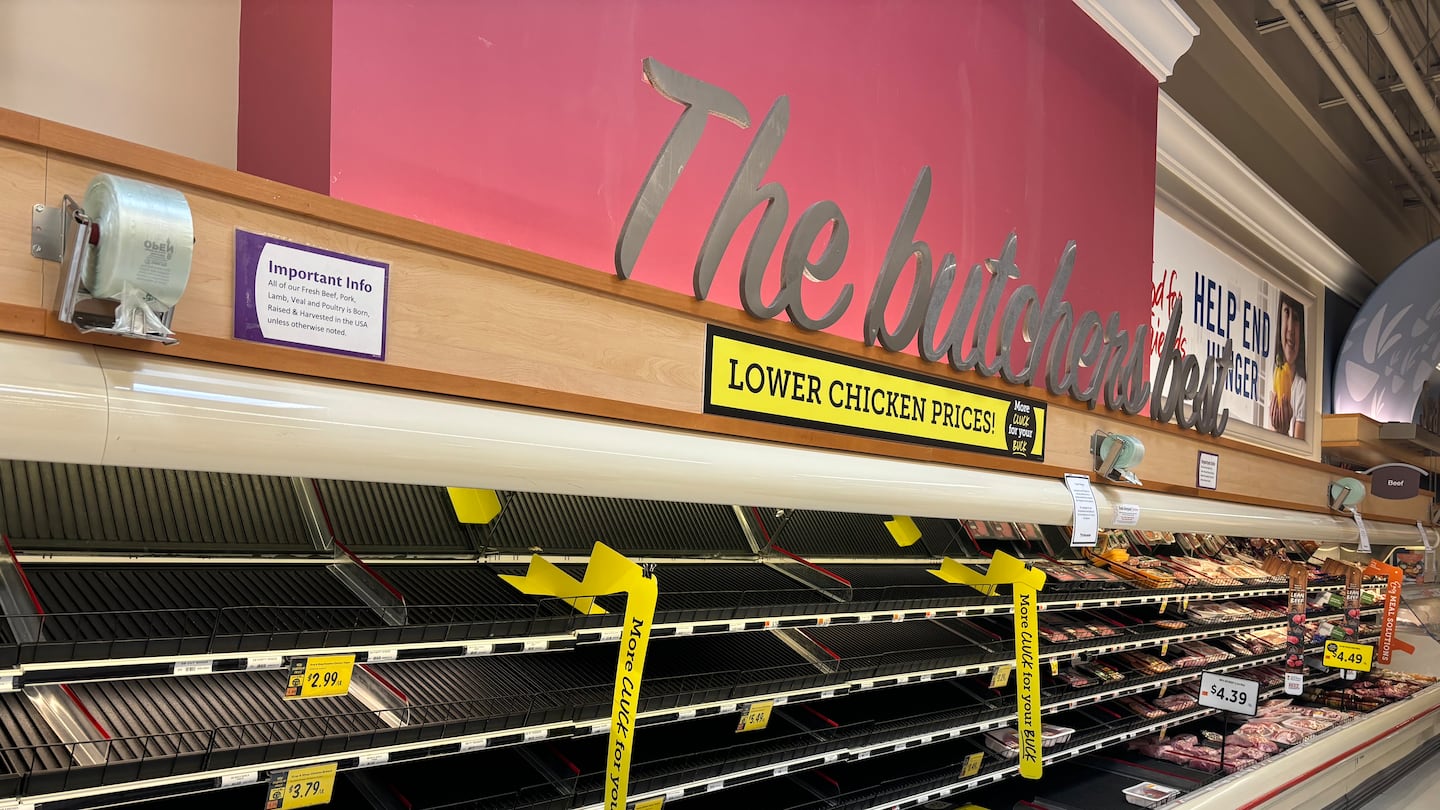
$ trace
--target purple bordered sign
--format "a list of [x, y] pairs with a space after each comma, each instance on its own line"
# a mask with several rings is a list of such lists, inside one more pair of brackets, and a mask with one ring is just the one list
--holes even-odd
[[237, 339], [383, 361], [385, 353], [389, 265], [238, 230], [235, 235], [235, 284], [234, 335]]

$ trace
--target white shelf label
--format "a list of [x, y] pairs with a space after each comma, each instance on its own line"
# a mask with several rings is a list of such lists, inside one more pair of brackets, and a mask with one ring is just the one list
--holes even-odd
[[284, 665], [284, 661], [283, 656], [277, 655], [271, 656], [258, 656], [247, 658], [246, 663], [246, 670], [249, 671], [274, 669], [278, 669]]
[[487, 655], [493, 650], [493, 643], [489, 642], [471, 642], [464, 645], [464, 656]]
[[1097, 544], [1098, 528], [1098, 511], [1088, 475], [1066, 474], [1063, 478], [1071, 496], [1073, 505], [1071, 547], [1093, 547]]
[[373, 752], [358, 755], [358, 766], [362, 768], [375, 766], [387, 763], [389, 758], [388, 752]]
[[372, 650], [367, 653], [367, 663], [380, 663], [393, 662], [398, 659], [398, 650], [392, 649], [384, 650]]
[[246, 773], [225, 775], [219, 778], [220, 788], [232, 788], [252, 784], [258, 781], [258, 772], [250, 772]]
[[1212, 672], [1204, 672], [1202, 675], [1198, 702], [1201, 706], [1253, 716], [1257, 714], [1259, 683], [1252, 680], [1227, 676]]
[[537, 740], [544, 739], [548, 736], [548, 729], [533, 729], [531, 730], [527, 730], [524, 734], [524, 741], [528, 742]]
[[1114, 505], [1114, 510], [1113, 527], [1132, 527], [1138, 525], [1141, 512], [1139, 505], [1122, 503]]
[[173, 670], [173, 675], [189, 675], [210, 674], [213, 670], [213, 661], [206, 660], [204, 661], [184, 661], [175, 663]]
[[4, 676], [0, 676], [0, 692], [5, 692], [16, 691], [15, 681], [17, 676], [11, 675], [6, 675]]
[[471, 740], [460, 742], [459, 753], [466, 753], [484, 749], [487, 745], [487, 740]]

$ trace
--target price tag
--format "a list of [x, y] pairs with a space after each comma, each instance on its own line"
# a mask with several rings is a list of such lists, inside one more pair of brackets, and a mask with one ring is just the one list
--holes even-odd
[[282, 656], [276, 655], [271, 656], [257, 656], [246, 658], [246, 671], [277, 669], [283, 666], [284, 660]]
[[348, 693], [355, 658], [354, 654], [330, 656], [313, 656], [291, 662], [288, 684], [283, 699], [290, 700], [344, 695]]
[[1114, 512], [1113, 527], [1132, 527], [1138, 525], [1141, 512], [1139, 505], [1122, 503], [1114, 505]]
[[358, 759], [357, 766], [361, 768], [370, 767], [387, 763], [389, 758], [389, 752], [374, 752], [359, 754]]
[[1059, 665], [1058, 659], [1051, 659], [1050, 664], [1050, 671], [1052, 676], [1058, 675]]
[[264, 810], [291, 810], [295, 808], [328, 804], [331, 799], [337, 767], [337, 762], [324, 765], [304, 767], [270, 773], [268, 784], [268, 795]]
[[1163, 698], [1168, 690], [1168, 684], [1161, 686], [1157, 698]]
[[383, 650], [373, 650], [368, 652], [366, 658], [367, 663], [380, 663], [393, 662], [398, 659], [398, 650], [394, 649], [387, 649]]
[[12, 675], [7, 675], [3, 676], [0, 676], [0, 692], [4, 692], [17, 691], [16, 686], [16, 676]]
[[1169, 639], [1163, 641], [1160, 651], [1160, 656], [1161, 658], [1165, 657], [1168, 653]]
[[1088, 476], [1075, 474], [1065, 474], [1064, 479], [1072, 499], [1073, 507], [1071, 547], [1095, 547], [1098, 536], [1098, 510]]
[[467, 753], [484, 749], [487, 745], [487, 740], [470, 740], [461, 742], [459, 746], [459, 753]]
[[977, 752], [966, 757], [961, 772], [961, 778], [968, 778], [974, 776], [979, 772], [984, 756], [982, 752]]
[[493, 643], [489, 642], [471, 642], [464, 645], [464, 656], [489, 655], [493, 649]]
[[1358, 529], [1359, 535], [1359, 543], [1356, 551], [1362, 553], [1370, 553], [1371, 547], [1367, 529], [1361, 514], [1358, 510], [1352, 508], [1351, 512]]
[[1008, 683], [1013, 668], [1013, 664], [1007, 664], [1000, 667], [992, 673], [992, 677], [990, 683], [990, 688], [996, 689], [1005, 687]]
[[638, 801], [631, 805], [632, 810], [662, 810], [665, 804], [667, 795], [660, 795], [660, 796]]
[[1205, 671], [1202, 675], [1198, 702], [1201, 706], [1253, 716], [1257, 713], [1259, 682]]
[[1162, 598], [1159, 609], [1159, 613], [1163, 614], [1167, 611], [1169, 601], [1168, 597], [1164, 597], [1166, 598]]
[[737, 733], [763, 729], [767, 727], [774, 704], [773, 700], [747, 704], [741, 706], [742, 714], [736, 729]]
[[1336, 641], [1327, 641], [1324, 646], [1324, 653], [1322, 662], [1326, 667], [1361, 672], [1369, 672], [1372, 666], [1373, 646]]
[[207, 660], [202, 661], [183, 661], [175, 663], [173, 669], [173, 675], [191, 675], [210, 674], [213, 670], [213, 661]]
[[1182, 598], [1180, 612], [1184, 612], [1188, 610], [1188, 605], [1190, 600], [1188, 596]]

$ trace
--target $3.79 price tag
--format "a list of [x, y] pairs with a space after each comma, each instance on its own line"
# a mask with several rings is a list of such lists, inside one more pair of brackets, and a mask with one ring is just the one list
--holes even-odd
[[1327, 641], [1324, 646], [1324, 653], [1322, 662], [1326, 667], [1364, 672], [1371, 671], [1374, 646], [1335, 641]]
[[355, 658], [353, 654], [330, 656], [313, 656], [291, 662], [288, 681], [284, 696], [286, 700], [304, 699], [318, 697], [345, 695], [349, 690]]
[[742, 714], [736, 729], [737, 732], [742, 732], [763, 729], [767, 727], [773, 707], [773, 701], [765, 701], [742, 705]]
[[331, 798], [338, 763], [330, 763], [325, 765], [296, 768], [285, 771], [272, 772], [269, 777], [267, 799], [264, 810], [283, 810], [328, 804]]

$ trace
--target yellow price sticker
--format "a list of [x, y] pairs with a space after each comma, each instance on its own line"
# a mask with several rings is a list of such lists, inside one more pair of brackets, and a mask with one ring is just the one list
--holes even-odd
[[1339, 669], [1367, 672], [1371, 670], [1374, 647], [1370, 645], [1366, 645], [1335, 641], [1327, 641], [1324, 646], [1324, 653], [1322, 663], [1327, 667]]
[[666, 797], [662, 794], [661, 796], [639, 801], [631, 805], [631, 810], [662, 810], [665, 803]]
[[1169, 640], [1165, 640], [1162, 644], [1160, 652], [1160, 657], [1164, 657], [1168, 654]]
[[328, 804], [331, 799], [338, 762], [324, 765], [295, 768], [284, 771], [272, 772], [269, 777], [265, 810], [291, 810], [295, 808]]
[[345, 695], [349, 691], [355, 658], [355, 654], [327, 656], [313, 656], [291, 662], [288, 681], [284, 696], [284, 700], [292, 700]]
[[1002, 688], [1008, 684], [1013, 667], [1013, 664], [1006, 664], [998, 668], [992, 675], [990, 683], [990, 688], [995, 689]]
[[961, 778], [968, 778], [974, 776], [979, 772], [984, 756], [982, 752], [978, 752], [967, 756], [964, 762], [961, 773]]
[[1050, 664], [1050, 671], [1052, 676], [1058, 675], [1059, 668], [1059, 664], [1058, 659], [1051, 659]]
[[1168, 597], [1161, 599], [1159, 610], [1159, 614], [1164, 614], [1167, 610], [1169, 601]]
[[742, 732], [763, 729], [767, 727], [773, 708], [773, 701], [765, 701], [748, 704], [743, 707], [741, 717], [736, 729], [737, 733]]

